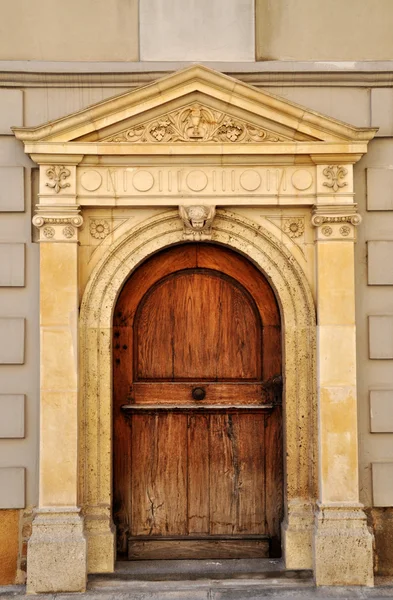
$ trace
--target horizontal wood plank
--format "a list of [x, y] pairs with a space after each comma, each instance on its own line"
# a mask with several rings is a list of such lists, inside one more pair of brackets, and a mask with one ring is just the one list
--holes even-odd
[[[182, 404], [191, 406], [205, 403], [210, 405], [215, 404], [240, 404], [244, 405], [249, 404], [259, 404], [268, 403], [271, 399], [271, 394], [263, 388], [263, 383], [225, 383], [203, 382], [199, 381], [193, 382], [175, 383], [169, 382], [139, 383], [134, 383], [132, 387], [132, 395], [133, 403], [138, 404]], [[205, 397], [203, 401], [195, 401], [192, 396], [192, 390], [197, 387], [202, 387], [205, 391]], [[126, 405], [130, 402], [124, 402]]]
[[269, 558], [269, 539], [233, 539], [219, 540], [212, 538], [206, 540], [175, 539], [129, 540], [128, 555], [128, 560], [147, 560], [152, 559], [156, 560], [175, 559], [210, 559], [243, 558]]
[[163, 413], [172, 412], [184, 413], [195, 412], [201, 413], [206, 412], [214, 412], [225, 411], [226, 414], [234, 411], [239, 412], [256, 413], [264, 411], [270, 411], [274, 409], [274, 404], [248, 405], [210, 405], [201, 405], [201, 404], [192, 406], [184, 405], [168, 405], [170, 404], [158, 405], [154, 404], [136, 405], [131, 404], [129, 405], [122, 405], [122, 411], [126, 414], [133, 414], [147, 412], [159, 412]]

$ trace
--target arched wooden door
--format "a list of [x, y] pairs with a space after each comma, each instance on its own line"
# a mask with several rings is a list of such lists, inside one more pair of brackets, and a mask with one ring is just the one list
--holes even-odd
[[117, 302], [114, 317], [114, 517], [117, 528], [119, 553], [131, 559], [261, 557], [280, 556], [280, 524], [282, 513], [281, 337], [279, 311], [272, 289], [262, 274], [248, 261], [233, 251], [212, 244], [191, 243], [172, 248], [155, 255], [139, 267], [125, 285]]

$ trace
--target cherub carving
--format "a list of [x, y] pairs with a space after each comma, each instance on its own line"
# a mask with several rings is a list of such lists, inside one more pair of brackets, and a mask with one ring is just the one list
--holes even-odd
[[201, 205], [197, 206], [179, 206], [179, 215], [184, 225], [183, 239], [190, 239], [196, 241], [211, 239], [212, 231], [212, 223], [214, 219], [216, 210], [214, 206], [204, 206]]

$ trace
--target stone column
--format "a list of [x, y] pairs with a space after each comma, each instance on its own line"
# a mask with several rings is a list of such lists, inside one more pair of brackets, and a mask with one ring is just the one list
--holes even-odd
[[355, 288], [354, 281], [354, 254], [355, 228], [361, 221], [353, 203], [352, 186], [352, 166], [320, 165], [316, 168], [318, 172], [318, 196], [311, 221], [316, 228], [317, 297], [318, 421], [319, 481], [319, 499], [317, 504], [314, 546], [314, 572], [317, 585], [373, 585], [373, 538], [367, 526], [363, 507], [359, 502], [356, 370]]
[[77, 497], [78, 481], [78, 250], [78, 229], [83, 223], [79, 208], [76, 204], [75, 185], [76, 169], [75, 165], [42, 165], [40, 176], [40, 202], [32, 222], [39, 230], [40, 252], [40, 447], [39, 480], [39, 505], [33, 524], [33, 530], [28, 546], [28, 556], [27, 593], [82, 591], [86, 589], [86, 545]]

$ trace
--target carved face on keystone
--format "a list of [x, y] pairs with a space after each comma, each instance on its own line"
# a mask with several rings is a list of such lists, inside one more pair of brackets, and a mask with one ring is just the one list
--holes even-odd
[[207, 216], [207, 212], [205, 208], [201, 206], [191, 206], [188, 212], [188, 216], [193, 228], [198, 230], [203, 229], [206, 221]]

